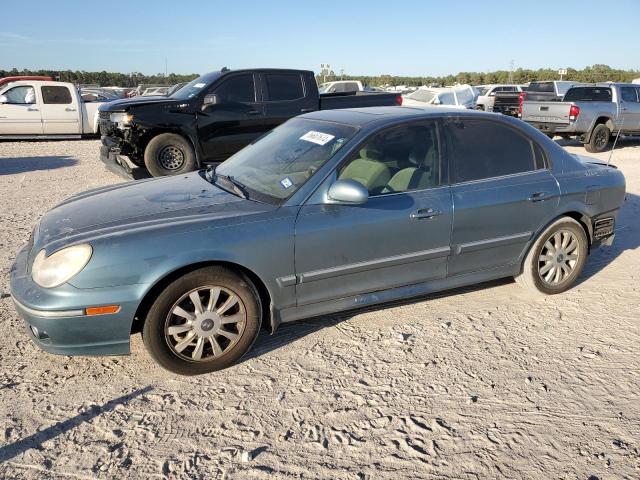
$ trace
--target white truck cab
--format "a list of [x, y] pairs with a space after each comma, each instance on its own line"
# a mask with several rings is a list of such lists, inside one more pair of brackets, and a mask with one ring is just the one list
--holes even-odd
[[98, 134], [98, 108], [102, 102], [85, 102], [82, 98], [75, 85], [69, 83], [50, 81], [30, 81], [26, 80], [14, 82], [0, 88], [0, 138], [6, 139], [13, 138], [79, 138], [84, 135]]

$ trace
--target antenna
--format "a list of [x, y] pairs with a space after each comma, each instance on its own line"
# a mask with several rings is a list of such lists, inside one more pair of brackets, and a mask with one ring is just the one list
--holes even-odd
[[[610, 164], [616, 145], [619, 138], [622, 126], [624, 122], [624, 115], [622, 107], [620, 110], [620, 115], [618, 129], [612, 148], [607, 161], [607, 167]], [[620, 108], [621, 95], [618, 98], [618, 105]], [[621, 93], [620, 89], [615, 93]]]

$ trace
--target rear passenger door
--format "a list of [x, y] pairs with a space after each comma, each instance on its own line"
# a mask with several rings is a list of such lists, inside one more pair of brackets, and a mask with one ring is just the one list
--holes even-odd
[[260, 74], [264, 100], [265, 114], [265, 131], [269, 131], [291, 118], [298, 115], [316, 110], [318, 106], [317, 95], [309, 95], [309, 88], [317, 88], [315, 84], [307, 86], [301, 73], [291, 72], [272, 72]]
[[41, 89], [42, 103], [41, 110], [43, 122], [43, 131], [45, 135], [68, 134], [73, 135], [82, 133], [81, 130], [79, 106], [77, 102], [77, 95], [73, 95], [67, 86], [53, 85], [42, 85]]
[[536, 232], [554, 216], [559, 200], [559, 186], [548, 168], [543, 150], [536, 142], [509, 125], [496, 120], [463, 118], [449, 121], [445, 126], [450, 167], [454, 213], [449, 271], [449, 276], [518, 265], [526, 247]]
[[621, 96], [620, 109], [622, 117], [622, 121], [623, 131], [628, 132], [640, 132], [640, 88], [630, 87], [621, 87]]

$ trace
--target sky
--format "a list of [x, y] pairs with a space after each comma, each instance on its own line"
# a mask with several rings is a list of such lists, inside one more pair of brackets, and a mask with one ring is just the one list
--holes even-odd
[[605, 64], [615, 68], [640, 69], [640, 0], [603, 0], [421, 1], [335, 1], [235, 0], [189, 1], [139, 0], [99, 2], [30, 0], [26, 3], [14, 1], [3, 2], [0, 11], [0, 70], [12, 68], [160, 73], [165, 71], [177, 73], [205, 73], [225, 66], [231, 68], [274, 67], [308, 69], [318, 72], [322, 63], [329, 63], [335, 72], [356, 75], [438, 76], [466, 71], [508, 70], [512, 60], [516, 68], [582, 68], [588, 65]]

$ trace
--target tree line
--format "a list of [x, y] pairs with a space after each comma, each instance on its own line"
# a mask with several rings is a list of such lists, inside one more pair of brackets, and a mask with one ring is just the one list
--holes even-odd
[[[542, 80], [556, 80], [560, 78], [557, 70], [547, 68], [535, 70], [520, 68], [511, 72], [504, 70], [489, 72], [460, 72], [456, 75], [436, 76], [421, 76], [417, 77], [386, 75], [377, 76], [349, 75], [336, 75], [333, 71], [325, 77], [317, 76], [318, 81], [349, 80], [359, 80], [370, 86], [405, 85], [410, 86], [433, 85], [451, 85], [457, 83], [475, 85], [510, 82], [520, 84]], [[39, 70], [19, 70], [15, 68], [11, 70], [0, 70], [0, 77], [23, 75], [37, 75], [50, 76], [57, 80], [79, 84], [97, 84], [103, 86], [135, 87], [140, 84], [161, 84], [170, 85], [191, 80], [197, 78], [198, 74], [162, 74], [148, 75], [136, 72], [131, 73], [71, 71]], [[640, 77], [640, 70], [625, 70], [612, 68], [606, 65], [597, 64], [583, 69], [567, 68], [567, 73], [562, 79], [586, 83], [610, 81], [627, 82]]]

